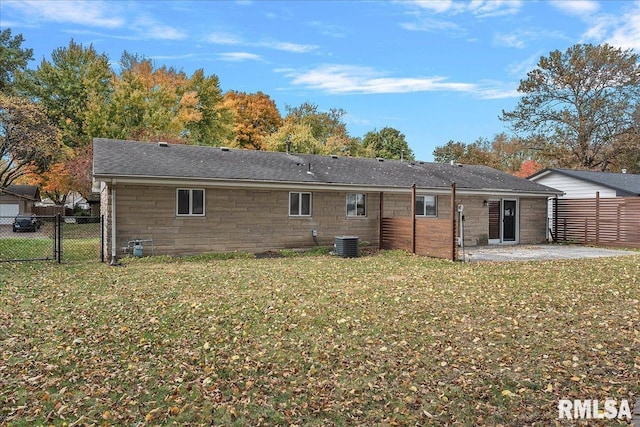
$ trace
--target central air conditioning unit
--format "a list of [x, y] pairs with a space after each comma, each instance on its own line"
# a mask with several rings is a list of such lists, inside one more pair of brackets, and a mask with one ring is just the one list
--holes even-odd
[[355, 236], [336, 236], [334, 242], [335, 251], [337, 255], [344, 258], [348, 258], [359, 257], [359, 238]]

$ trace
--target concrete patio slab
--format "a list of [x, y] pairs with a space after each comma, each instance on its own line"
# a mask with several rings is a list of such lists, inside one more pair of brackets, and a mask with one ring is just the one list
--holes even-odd
[[[593, 258], [623, 256], [640, 255], [640, 252], [628, 250], [624, 250], [590, 247], [575, 245], [558, 245], [544, 244], [546, 245], [506, 246], [493, 246], [465, 248], [465, 261], [469, 262], [512, 261], [546, 260], [561, 259], [570, 259]], [[462, 250], [459, 257], [462, 259]]]

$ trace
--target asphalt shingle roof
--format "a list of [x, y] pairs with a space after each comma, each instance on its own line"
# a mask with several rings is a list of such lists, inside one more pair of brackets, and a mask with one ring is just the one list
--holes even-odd
[[593, 171], [578, 170], [554, 168], [549, 168], [532, 175], [529, 179], [547, 172], [556, 172], [561, 174], [604, 186], [617, 190], [619, 196], [640, 196], [640, 175], [636, 174], [617, 173]]
[[94, 139], [94, 177], [129, 177], [226, 180], [252, 182], [260, 182], [321, 184], [349, 184], [376, 187], [391, 187], [406, 188], [415, 183], [419, 188], [449, 188], [454, 181], [460, 189], [489, 190], [557, 194], [556, 190], [488, 167], [471, 165], [455, 166], [448, 164], [360, 158], [245, 150], [173, 144], [162, 146], [157, 143], [140, 142], [106, 139]]
[[20, 185], [15, 184], [7, 186], [2, 192], [27, 199], [34, 200], [39, 200], [39, 190], [38, 186], [30, 185]]

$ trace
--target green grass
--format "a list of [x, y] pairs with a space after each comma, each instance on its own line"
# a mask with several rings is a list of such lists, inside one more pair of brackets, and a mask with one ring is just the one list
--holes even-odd
[[[18, 238], [12, 238], [0, 239], [0, 260], [17, 260], [40, 259], [54, 259], [53, 239], [41, 238]], [[63, 239], [62, 252], [64, 261], [100, 261], [100, 237], [88, 238], [74, 238], [66, 237]]]
[[338, 425], [553, 425], [558, 419], [558, 399], [636, 399], [640, 397], [640, 256], [601, 259], [539, 262], [460, 264], [390, 252], [353, 259], [324, 256], [262, 259], [207, 259], [126, 261], [122, 268], [95, 263], [0, 263], [0, 421], [12, 426], [73, 424], [78, 425]]

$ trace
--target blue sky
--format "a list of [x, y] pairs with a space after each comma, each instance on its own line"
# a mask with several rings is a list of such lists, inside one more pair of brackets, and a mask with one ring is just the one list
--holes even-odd
[[1, 0], [0, 5], [0, 27], [25, 36], [23, 47], [34, 48], [34, 68], [43, 58], [50, 59], [54, 48], [67, 46], [71, 38], [84, 45], [92, 44], [98, 52], [107, 54], [115, 66], [124, 50], [151, 58], [158, 65], [172, 66], [189, 74], [199, 68], [220, 78], [222, 91], [263, 92], [270, 95], [284, 115], [286, 105], [297, 106], [307, 101], [318, 105], [321, 111], [339, 107], [348, 113], [344, 118], [351, 136], [363, 137], [367, 132], [389, 126], [401, 130], [418, 159], [432, 160], [432, 149], [451, 140], [470, 143], [480, 137], [489, 138], [508, 129], [498, 118], [502, 110], [512, 110], [518, 101], [517, 85], [536, 64], [539, 58], [555, 49], [563, 50], [577, 43], [606, 43], [640, 52], [640, 1], [509, 0], [505, 1], [291, 1], [25, 1]]

